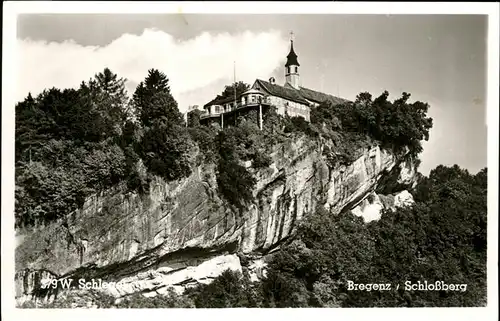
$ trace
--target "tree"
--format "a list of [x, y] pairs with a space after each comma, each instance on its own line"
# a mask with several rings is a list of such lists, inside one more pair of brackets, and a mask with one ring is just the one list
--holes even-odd
[[221, 308], [244, 307], [256, 307], [258, 298], [252, 296], [253, 292], [248, 281], [239, 272], [235, 272], [230, 270], [226, 270], [211, 283], [207, 285], [201, 285], [197, 288], [187, 290], [187, 296], [193, 299], [197, 308]]
[[126, 120], [129, 116], [128, 105], [128, 99], [125, 87], [126, 78], [118, 78], [118, 75], [113, 73], [109, 68], [105, 68], [103, 71], [95, 75], [95, 86], [98, 91], [98, 96], [99, 98], [98, 103], [101, 105], [99, 109], [104, 112], [103, 118], [105, 118], [107, 122], [111, 123], [118, 135], [120, 134]]
[[118, 105], [123, 105], [127, 102], [126, 96], [126, 92], [125, 85], [126, 79], [122, 78], [118, 78], [118, 75], [112, 72], [109, 68], [105, 68], [103, 71], [95, 75], [96, 83], [97, 87], [104, 91], [112, 97], [117, 99], [120, 104]]
[[334, 104], [327, 101], [311, 111], [311, 123], [319, 125], [322, 129], [339, 130], [346, 132], [356, 132], [370, 137], [380, 142], [383, 147], [391, 148], [398, 153], [407, 149], [410, 155], [416, 157], [422, 150], [421, 141], [429, 139], [429, 131], [432, 127], [432, 118], [426, 116], [430, 105], [419, 101], [408, 103], [411, 94], [404, 92], [401, 97], [392, 102], [388, 101], [389, 93], [385, 91], [373, 100], [371, 93], [363, 92], [358, 94], [355, 101], [341, 104]]
[[218, 131], [211, 126], [198, 126], [188, 128], [188, 131], [193, 141], [196, 142], [200, 150], [197, 163], [200, 164], [203, 162], [208, 163], [214, 163], [217, 161], [218, 153], [216, 139]]
[[143, 133], [141, 141], [135, 145], [138, 154], [144, 161], [145, 166], [154, 173], [163, 177], [168, 180], [174, 180], [191, 174], [189, 155], [191, 144], [191, 140], [184, 126], [184, 120], [182, 115], [178, 109], [177, 103], [171, 94], [168, 79], [165, 74], [155, 69], [150, 69], [145, 80], [138, 85], [133, 97], [133, 104], [138, 114]]
[[126, 118], [125, 106], [127, 99], [124, 89], [124, 80], [119, 78], [108, 69], [86, 82], [82, 82], [78, 89], [64, 89], [52, 88], [44, 91], [34, 99], [30, 93], [26, 99], [16, 105], [16, 224], [41, 224], [61, 217], [81, 206], [86, 196], [92, 193], [116, 183], [126, 176], [127, 168], [123, 150], [115, 143], [120, 141]]
[[151, 126], [155, 119], [161, 119], [166, 122], [179, 125], [183, 124], [184, 120], [182, 115], [178, 109], [177, 103], [171, 94], [169, 85], [168, 84], [168, 79], [165, 74], [155, 69], [150, 69], [147, 76], [143, 82], [139, 83], [133, 96], [133, 103], [136, 110], [143, 125], [148, 127]]
[[196, 109], [195, 110], [189, 111], [187, 114], [187, 123], [188, 127], [198, 127], [200, 124], [200, 120], [201, 116], [203, 113], [203, 111]]
[[225, 159], [221, 158], [218, 165], [217, 172], [217, 182], [219, 190], [228, 202], [240, 209], [243, 209], [247, 203], [253, 200], [253, 196], [252, 191], [256, 183], [256, 180], [248, 170], [233, 159]]
[[221, 99], [220, 100], [228, 98], [234, 98], [236, 92], [236, 97], [237, 97], [246, 91], [249, 90], [250, 86], [248, 84], [241, 81], [239, 81], [227, 86], [226, 86], [221, 94], [217, 96], [217, 100]]
[[191, 173], [189, 153], [192, 146], [191, 140], [185, 128], [178, 125], [171, 125], [161, 120], [155, 120], [150, 127], [145, 132], [141, 142], [140, 153], [141, 157], [144, 161], [149, 170], [158, 175], [163, 177], [168, 180], [175, 180], [187, 176]]

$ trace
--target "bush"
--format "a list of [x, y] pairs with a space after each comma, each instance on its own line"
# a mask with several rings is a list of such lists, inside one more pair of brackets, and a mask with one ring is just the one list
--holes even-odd
[[284, 132], [286, 133], [301, 132], [309, 136], [313, 137], [317, 136], [317, 134], [315, 130], [311, 127], [310, 123], [306, 121], [303, 117], [299, 116], [295, 117], [290, 117], [286, 116], [285, 119], [285, 125]]
[[252, 166], [257, 169], [260, 168], [264, 168], [268, 167], [272, 164], [272, 160], [271, 157], [261, 152], [258, 152], [254, 154]]
[[256, 179], [252, 175], [247, 169], [234, 160], [230, 159], [229, 160], [221, 159], [218, 164], [217, 177], [217, 182], [219, 190], [225, 199], [231, 204], [240, 209], [244, 208], [247, 202], [253, 201], [253, 189], [256, 183]]
[[192, 146], [189, 135], [184, 127], [165, 123], [159, 121], [155, 121], [152, 127], [146, 129], [144, 135], [140, 149], [141, 157], [145, 162], [146, 167], [153, 173], [158, 175], [170, 181], [189, 176], [191, 171], [189, 155]]
[[257, 295], [249, 280], [240, 273], [229, 270], [226, 270], [212, 282], [207, 285], [203, 285], [187, 290], [185, 295], [194, 301], [196, 308], [226, 308], [249, 307], [259, 307], [261, 304], [261, 296]]
[[187, 129], [192, 140], [197, 143], [200, 150], [200, 156], [198, 160], [198, 164], [201, 164], [203, 162], [208, 163], [212, 163], [217, 161], [218, 154], [216, 144], [217, 131], [213, 127], [209, 126], [199, 126]]
[[252, 123], [247, 121], [243, 121], [240, 126], [227, 128], [220, 132], [216, 140], [219, 153], [217, 179], [219, 190], [225, 199], [231, 204], [236, 206], [240, 209], [244, 207], [246, 203], [253, 201], [253, 196], [252, 191], [257, 181], [250, 172], [241, 163], [247, 161], [251, 161], [254, 168], [264, 168], [271, 165], [272, 160], [268, 154], [272, 146], [267, 146], [266, 134], [261, 131]]
[[160, 295], [150, 298], [148, 298], [139, 293], [134, 294], [128, 297], [123, 299], [120, 303], [116, 304], [116, 308], [150, 308], [195, 308], [194, 303], [189, 297], [185, 296], [179, 295], [170, 287], [166, 295]]

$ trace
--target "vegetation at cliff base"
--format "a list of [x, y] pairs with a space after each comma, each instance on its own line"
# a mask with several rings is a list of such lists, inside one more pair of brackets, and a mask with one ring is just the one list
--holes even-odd
[[[478, 306], [486, 304], [486, 230], [487, 208], [487, 173], [485, 168], [474, 176], [457, 166], [450, 167], [438, 166], [427, 177], [423, 177], [414, 192], [416, 205], [406, 208], [399, 208], [394, 212], [386, 210], [380, 220], [365, 224], [361, 219], [347, 212], [335, 217], [325, 211], [319, 210], [305, 221], [298, 233], [298, 237], [279, 252], [271, 262], [269, 276], [263, 283], [279, 280], [282, 285], [273, 296], [277, 305], [285, 306], [356, 307], [383, 307], [406, 306], [410, 307], [455, 306]], [[447, 284], [467, 284], [467, 291], [410, 291], [404, 287], [408, 281], [412, 283], [442, 281]], [[392, 284], [392, 291], [348, 291], [348, 281], [360, 284]], [[287, 292], [301, 293], [301, 296], [282, 295]]]
[[[317, 307], [465, 307], [486, 306], [486, 278], [487, 170], [483, 169], [474, 175], [457, 166], [447, 167], [441, 165], [432, 170], [428, 177], [420, 176], [419, 183], [413, 193], [416, 202], [415, 206], [384, 211], [380, 220], [367, 223], [348, 212], [335, 215], [321, 208], [307, 217], [299, 227], [295, 237], [270, 256], [266, 276], [259, 281], [251, 281], [248, 270], [243, 260], [243, 273], [227, 270], [211, 283], [189, 288], [181, 295], [172, 290], [165, 294], [149, 299], [138, 293], [115, 303], [106, 295], [100, 294], [100, 299], [92, 300], [97, 307], [144, 308], [227, 308], [243, 307], [254, 308]], [[413, 285], [427, 281], [429, 285], [438, 282], [456, 286], [455, 290], [422, 291], [408, 289], [408, 282]], [[44, 307], [68, 307], [82, 301], [79, 296], [69, 297]], [[370, 289], [359, 290], [348, 289], [355, 284], [371, 284]], [[22, 307], [31, 307], [29, 302]]]
[[[484, 306], [486, 302], [486, 270], [487, 170], [483, 169], [474, 176], [457, 166], [447, 167], [440, 165], [430, 172], [430, 177], [420, 176], [420, 184], [413, 192], [416, 202], [415, 206], [384, 212], [380, 220], [365, 224], [362, 219], [346, 212], [336, 216], [321, 208], [307, 218], [299, 228], [296, 237], [271, 256], [266, 275], [261, 281], [252, 282], [245, 267], [241, 273], [228, 270], [209, 284], [190, 288], [181, 296], [172, 291], [166, 296], [158, 296], [153, 299], [137, 294], [121, 302], [119, 307], [138, 308], [152, 307], [163, 308], [180, 307], [213, 308], [256, 307], [265, 308], [306, 307], [465, 307]], [[441, 282], [456, 286], [456, 290], [421, 291], [408, 289], [408, 284]], [[354, 284], [372, 284], [370, 290], [348, 290]]]

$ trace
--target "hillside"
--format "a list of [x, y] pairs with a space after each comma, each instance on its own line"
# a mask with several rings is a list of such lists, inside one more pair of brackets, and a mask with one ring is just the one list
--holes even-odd
[[[460, 299], [453, 293], [435, 305], [477, 305], [484, 301], [485, 261], [486, 169], [475, 176], [461, 169], [438, 167], [428, 178], [418, 173], [418, 155], [422, 150], [421, 141], [427, 138], [433, 121], [425, 115], [429, 106], [423, 102], [408, 103], [409, 93], [391, 103], [386, 92], [374, 99], [368, 93], [360, 93], [355, 102], [336, 105], [325, 103], [311, 112], [311, 124], [300, 118], [281, 117], [270, 111], [264, 117], [265, 130], [260, 131], [252, 114], [239, 120], [239, 126], [224, 129], [204, 127], [191, 123], [187, 129], [169, 89], [167, 76], [152, 69], [129, 102], [124, 96], [122, 81], [108, 69], [77, 90], [49, 90], [35, 99], [30, 96], [16, 108], [16, 222], [21, 241], [16, 250], [16, 295], [18, 303], [28, 307], [35, 298], [47, 304], [71, 304], [66, 299], [71, 297], [83, 305], [118, 304], [167, 306], [176, 304], [200, 307], [259, 306], [408, 306], [426, 303], [433, 296], [410, 298], [404, 292], [390, 298], [359, 295], [356, 299], [342, 288], [352, 277], [361, 281], [369, 275], [402, 283], [405, 275], [414, 280], [418, 274], [427, 276], [459, 261], [459, 266], [445, 275], [459, 283], [471, 272], [476, 278], [475, 288]], [[92, 298], [94, 292], [78, 289], [77, 279], [114, 281]], [[41, 279], [75, 279], [71, 292], [58, 282], [56, 287], [42, 288]], [[223, 290], [228, 284], [241, 284], [233, 292], [240, 295], [228, 298]], [[440, 213], [442, 201], [456, 210]], [[254, 293], [255, 301], [249, 300], [243, 293]], [[147, 302], [137, 296], [158, 297]], [[439, 221], [449, 219], [453, 224], [448, 227]]]

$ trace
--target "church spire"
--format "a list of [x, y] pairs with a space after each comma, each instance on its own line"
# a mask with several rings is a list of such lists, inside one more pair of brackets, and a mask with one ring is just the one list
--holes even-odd
[[293, 45], [293, 32], [291, 32], [290, 43], [291, 41], [290, 51], [287, 57], [287, 61], [285, 65], [285, 77], [286, 83], [294, 88], [299, 89], [299, 84], [300, 80], [298, 70], [298, 68], [300, 65], [297, 59], [298, 57], [294, 50]]
[[287, 61], [285, 65], [285, 67], [288, 67], [293, 65], [296, 66], [300, 66], [300, 65], [297, 59], [298, 58], [297, 54], [294, 52], [293, 43], [293, 32], [291, 32], [290, 43], [291, 41], [290, 51], [287, 57]]

